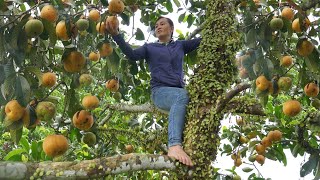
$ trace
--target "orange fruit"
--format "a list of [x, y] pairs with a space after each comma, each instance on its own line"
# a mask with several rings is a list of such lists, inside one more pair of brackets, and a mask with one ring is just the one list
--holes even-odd
[[257, 144], [255, 150], [256, 148], [256, 152], [259, 154], [263, 154], [261, 155], [265, 154], [266, 147], [261, 144]]
[[43, 74], [42, 77], [41, 85], [45, 87], [51, 88], [52, 87], [56, 84], [57, 80], [56, 74], [51, 72], [47, 72]]
[[238, 167], [242, 164], [242, 160], [239, 158], [238, 158], [234, 160], [234, 166]]
[[106, 88], [110, 90], [112, 92], [114, 92], [118, 91], [119, 87], [119, 83], [118, 80], [115, 79], [111, 79], [107, 81], [106, 84]]
[[283, 56], [280, 60], [280, 65], [286, 67], [290, 67], [292, 65], [293, 61], [292, 57], [288, 55], [287, 56]]
[[51, 5], [46, 5], [41, 9], [40, 16], [43, 19], [49, 20], [47, 21], [51, 22], [56, 22], [58, 18], [58, 11]]
[[281, 13], [281, 16], [289, 20], [293, 20], [294, 16], [294, 13], [292, 9], [288, 7], [287, 7], [283, 8], [283, 9]]
[[125, 7], [123, 2], [120, 0], [111, 0], [109, 3], [108, 9], [110, 13], [115, 14], [120, 14], [124, 11], [124, 7]]
[[290, 100], [286, 101], [283, 105], [283, 113], [288, 116], [291, 117], [295, 116], [300, 113], [301, 109], [302, 110], [300, 102], [296, 100]]
[[133, 145], [129, 144], [130, 145], [126, 145], [125, 148], [127, 153], [132, 153], [134, 149]]
[[302, 23], [302, 28], [300, 25], [299, 18], [296, 18], [292, 23], [292, 29], [296, 32], [302, 32], [302, 30], [305, 30], [309, 28], [307, 27], [309, 27], [311, 23], [309, 19], [306, 18]]
[[100, 53], [98, 52], [90, 52], [88, 59], [92, 61], [98, 61], [100, 58]]
[[282, 132], [278, 130], [274, 130], [272, 136], [273, 134], [273, 138], [271, 138], [275, 141], [280, 141], [282, 138]]
[[94, 122], [93, 117], [90, 112], [83, 110], [76, 112], [73, 117], [72, 120], [73, 121], [73, 125], [77, 128], [81, 130], [88, 130], [92, 127]]
[[63, 62], [64, 66], [64, 69], [68, 72], [80, 72], [83, 67], [84, 67], [86, 62], [85, 58], [81, 52], [76, 51], [72, 51], [71, 53], [67, 55]]
[[267, 89], [268, 89], [270, 82], [269, 84], [269, 80], [264, 76], [263, 75], [259, 76], [256, 80], [256, 88], [261, 91], [263, 91]]
[[100, 34], [105, 34], [106, 29], [105, 24], [104, 22], [100, 22], [96, 24], [96, 31]]
[[99, 105], [99, 99], [95, 96], [87, 95], [89, 96], [85, 96], [82, 100], [82, 104], [85, 109], [87, 109], [91, 110], [97, 108]]
[[21, 106], [17, 100], [12, 100], [8, 102], [5, 106], [5, 112], [6, 116], [9, 121], [16, 121], [20, 120], [23, 116], [25, 112], [25, 108]]
[[263, 165], [265, 161], [265, 157], [262, 155], [258, 155], [256, 156], [256, 160], [259, 164]]
[[68, 36], [66, 24], [64, 20], [60, 21], [56, 26], [56, 34], [59, 39], [64, 40], [65, 40], [65, 41], [70, 39], [70, 37]]
[[101, 57], [105, 57], [111, 55], [113, 51], [113, 50], [112, 46], [108, 43], [103, 43], [101, 47], [99, 48], [99, 52]]
[[261, 139], [261, 144], [265, 147], [269, 147], [273, 144], [272, 143], [268, 136], [267, 137], [263, 137], [262, 141]]
[[106, 25], [107, 23], [111, 24], [112, 27], [119, 27], [119, 21], [116, 16], [108, 16], [108, 18], [106, 20]]
[[319, 93], [319, 86], [316, 84], [311, 82], [311, 83], [306, 84], [304, 88], [304, 93], [309, 97], [316, 97]]
[[89, 19], [95, 22], [99, 21], [100, 17], [100, 12], [98, 10], [94, 9], [93, 9], [91, 10], [90, 11], [88, 16], [88, 20]]
[[309, 41], [305, 39], [306, 40], [304, 40], [300, 43], [297, 45], [297, 50], [298, 54], [300, 54], [302, 56], [307, 56], [311, 54], [314, 49], [314, 45]]
[[60, 156], [61, 155], [65, 153], [68, 149], [68, 140], [62, 135], [48, 135], [44, 140], [42, 145], [43, 149], [43, 150], [47, 156], [52, 157]]

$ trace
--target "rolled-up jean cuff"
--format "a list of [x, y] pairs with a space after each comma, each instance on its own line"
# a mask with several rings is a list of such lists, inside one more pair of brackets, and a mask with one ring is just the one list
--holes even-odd
[[168, 146], [169, 147], [171, 147], [176, 145], [180, 145], [181, 147], [182, 143], [178, 142], [176, 142], [170, 143], [169, 141]]

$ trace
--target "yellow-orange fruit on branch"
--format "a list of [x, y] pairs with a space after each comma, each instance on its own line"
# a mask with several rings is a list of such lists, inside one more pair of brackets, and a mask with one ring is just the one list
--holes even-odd
[[95, 61], [98, 61], [100, 58], [100, 53], [98, 52], [90, 52], [90, 53], [88, 57], [89, 60], [97, 62]]
[[68, 150], [68, 140], [62, 135], [49, 135], [44, 139], [42, 147], [46, 155], [50, 157], [54, 157], [62, 155]]
[[43, 74], [42, 77], [41, 85], [45, 87], [51, 88], [52, 87], [56, 84], [57, 80], [56, 74], [51, 72], [47, 72]]
[[88, 130], [92, 127], [94, 122], [93, 117], [90, 112], [83, 110], [76, 112], [73, 117], [73, 123], [75, 127], [81, 130]]
[[256, 80], [256, 85], [257, 89], [261, 90], [262, 91], [266, 90], [267, 89], [268, 89], [270, 82], [269, 84], [269, 80], [264, 76], [263, 75], [259, 76]]
[[316, 97], [319, 93], [319, 86], [317, 84], [313, 83], [307, 83], [309, 84], [305, 85], [304, 90], [304, 92], [307, 96], [312, 97]]
[[113, 51], [113, 47], [108, 43], [103, 43], [101, 47], [99, 48], [99, 52], [101, 57], [105, 57], [111, 55]]
[[25, 108], [21, 106], [17, 100], [12, 100], [10, 101], [6, 104], [5, 109], [6, 116], [9, 121], [16, 121], [20, 120], [23, 116], [25, 112]]
[[256, 161], [260, 164], [263, 165], [265, 161], [265, 156], [261, 155], [257, 155], [256, 157]]
[[66, 24], [64, 20], [60, 21], [56, 26], [56, 34], [59, 39], [66, 41], [70, 39], [70, 37], [68, 36]]
[[306, 40], [304, 40], [300, 43], [297, 45], [297, 50], [298, 54], [300, 54], [302, 56], [307, 56], [311, 54], [314, 49], [314, 45], [309, 41], [305, 39]]
[[76, 51], [72, 51], [71, 53], [67, 55], [63, 62], [64, 66], [64, 69], [68, 72], [80, 72], [81, 70], [85, 65], [86, 61], [85, 62], [85, 58], [81, 52]]
[[296, 32], [301, 32], [307, 30], [311, 23], [310, 20], [306, 18], [302, 23], [302, 28], [300, 25], [299, 18], [296, 18], [292, 23], [292, 29]]
[[120, 0], [111, 0], [109, 3], [108, 9], [110, 13], [115, 14], [120, 14], [124, 11], [124, 7], [125, 7], [123, 2]]
[[89, 19], [95, 22], [97, 22], [100, 18], [100, 12], [98, 10], [94, 9], [90, 10], [88, 18]]
[[286, 7], [282, 10], [281, 15], [281, 16], [289, 20], [293, 20], [294, 16], [294, 13], [292, 9], [288, 7]]
[[300, 113], [301, 109], [302, 109], [301, 106], [300, 102], [296, 100], [290, 100], [286, 101], [283, 105], [283, 113], [288, 116], [291, 117], [295, 116]]
[[97, 108], [99, 105], [99, 100], [96, 96], [88, 95], [89, 96], [85, 96], [82, 100], [82, 104], [85, 109], [87, 109], [91, 110]]
[[107, 81], [106, 84], [106, 88], [110, 90], [112, 92], [114, 92], [118, 91], [119, 87], [119, 83], [118, 80], [115, 79], [111, 79]]
[[41, 9], [40, 16], [43, 19], [49, 20], [47, 21], [51, 22], [56, 22], [58, 18], [58, 11], [51, 5], [46, 5]]

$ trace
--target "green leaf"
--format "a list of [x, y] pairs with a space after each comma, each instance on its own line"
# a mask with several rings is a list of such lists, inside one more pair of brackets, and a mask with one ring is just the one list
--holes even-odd
[[44, 19], [42, 19], [42, 22], [44, 26], [44, 30], [46, 31], [49, 36], [50, 44], [49, 42], [49, 47], [54, 47], [56, 43], [57, 39], [56, 32], [55, 33], [55, 28], [52, 22], [50, 22]]
[[144, 40], [145, 38], [143, 33], [141, 29], [139, 28], [137, 28], [137, 30], [135, 34], [136, 35], [136, 39], [139, 40]]
[[249, 167], [245, 167], [241, 169], [243, 170], [242, 171], [246, 172], [250, 172], [254, 169]]
[[195, 19], [193, 15], [191, 14], [189, 14], [187, 18], [188, 26], [188, 28], [191, 27], [191, 26], [193, 23]]
[[319, 155], [310, 155], [309, 160], [304, 164], [302, 166], [300, 170], [300, 177], [305, 177], [307, 175], [312, 172], [312, 170], [316, 168], [319, 160]]
[[171, 13], [173, 12], [173, 9], [172, 5], [171, 0], [167, 0], [166, 5], [167, 10]]
[[118, 55], [114, 50], [113, 53], [109, 56], [107, 61], [107, 65], [112, 74], [118, 73], [119, 69], [120, 61], [120, 59]]
[[178, 21], [179, 23], [183, 22], [183, 21], [185, 17], [186, 13], [185, 12], [179, 16]]
[[123, 13], [121, 13], [120, 16], [122, 20], [122, 24], [128, 25], [129, 27], [130, 22], [130, 18], [127, 14]]
[[22, 106], [26, 106], [28, 103], [30, 99], [30, 95], [31, 91], [30, 86], [28, 82], [24, 77], [19, 75], [16, 79], [15, 86], [15, 92], [17, 99]]
[[249, 30], [245, 37], [246, 46], [248, 46], [250, 48], [255, 48], [256, 46], [256, 30], [253, 28]]
[[178, 8], [181, 6], [180, 2], [178, 1], [180, 0], [173, 0], [173, 1]]
[[[20, 143], [19, 142], [22, 136], [23, 127], [22, 126], [18, 129], [12, 130], [10, 128], [10, 132], [11, 138], [16, 145]], [[23, 121], [19, 121], [21, 122]], [[22, 124], [24, 123], [20, 123]]]
[[26, 73], [30, 73], [34, 74], [37, 78], [39, 82], [39, 86], [40, 86], [42, 79], [42, 73], [41, 71], [38, 67], [30, 66], [28, 67], [27, 67], [24, 69]]
[[28, 153], [23, 149], [15, 149], [11, 151], [4, 157], [5, 162], [6, 161], [12, 160], [11, 159], [12, 157], [16, 155], [21, 155], [23, 153]]
[[132, 75], [136, 75], [138, 72], [138, 67], [136, 62], [134, 61], [129, 61], [130, 67], [130, 72]]
[[36, 141], [32, 141], [31, 146], [31, 152], [32, 158], [36, 161], [40, 159], [40, 154], [41, 156], [40, 152], [42, 151], [42, 147], [41, 144]]
[[28, 140], [24, 137], [23, 136], [20, 140], [20, 143], [22, 147], [27, 151], [25, 152], [29, 152], [30, 148], [30, 146]]

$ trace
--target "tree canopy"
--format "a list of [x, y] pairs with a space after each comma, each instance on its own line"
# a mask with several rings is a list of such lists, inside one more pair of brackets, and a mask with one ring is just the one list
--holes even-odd
[[[0, 123], [0, 178], [52, 178], [56, 177], [99, 178], [125, 177], [135, 179], [192, 178], [196, 179], [213, 178], [239, 179], [239, 171], [249, 173], [249, 179], [263, 179], [258, 167], [271, 160], [287, 165], [285, 149], [289, 149], [294, 157], [308, 155], [309, 159], [301, 164], [300, 177], [313, 173], [315, 180], [320, 178], [319, 136], [320, 126], [319, 72], [320, 68], [319, 26], [320, 22], [319, 0], [309, 1], [240, 0], [236, 1], [220, 0], [101, 0], [63, 0], [39, 1], [0, 0]], [[195, 168], [189, 169], [166, 156], [167, 126], [167, 112], [155, 108], [150, 99], [150, 75], [145, 61], [130, 62], [117, 46], [105, 28], [106, 21], [132, 27], [131, 32], [119, 29], [125, 40], [149, 41], [157, 17], [175, 14], [170, 18], [196, 28], [194, 32], [177, 31], [179, 36], [174, 39], [186, 40], [199, 35], [202, 39], [199, 49], [185, 56], [184, 70], [187, 81], [186, 87], [190, 95], [186, 127], [184, 131], [184, 147], [195, 163]], [[235, 166], [226, 168], [230, 173], [224, 174], [212, 165], [218, 153], [228, 155]], [[230, 116], [234, 117], [230, 126], [221, 128], [220, 120]], [[144, 35], [143, 28], [136, 25], [139, 20], [151, 31]], [[220, 144], [220, 139], [227, 139], [227, 143]]]

